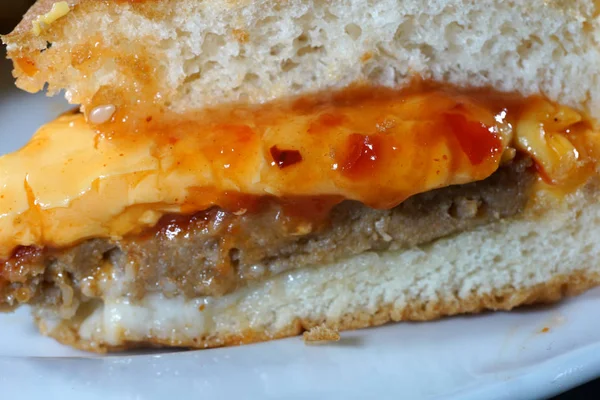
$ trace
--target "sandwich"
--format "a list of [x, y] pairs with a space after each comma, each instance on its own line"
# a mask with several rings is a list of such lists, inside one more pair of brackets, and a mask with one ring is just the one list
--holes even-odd
[[598, 179], [600, 98], [599, 4], [588, 0], [373, 1], [359, 0], [145, 1], [39, 0], [12, 33], [3, 37], [19, 88], [32, 92], [62, 93], [78, 108], [41, 127], [24, 148], [0, 158], [0, 309], [7, 311], [28, 303], [41, 332], [71, 346], [100, 353], [142, 346], [214, 347], [249, 343], [297, 335], [314, 327], [332, 333], [398, 321], [424, 321], [457, 314], [509, 309], [528, 304], [554, 302], [600, 284], [600, 212]]

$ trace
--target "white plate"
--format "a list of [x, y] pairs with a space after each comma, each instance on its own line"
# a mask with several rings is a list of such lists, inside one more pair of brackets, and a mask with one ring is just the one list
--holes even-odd
[[[157, 352], [98, 357], [72, 350], [38, 334], [25, 308], [12, 315], [0, 316], [0, 397], [8, 399], [50, 398], [72, 399], [219, 398], [309, 398], [348, 399], [352, 398], [521, 399], [545, 397], [568, 389], [600, 375], [600, 288], [555, 306], [515, 312], [453, 318], [431, 323], [404, 323], [343, 334], [340, 343], [308, 347], [298, 338], [232, 348], [183, 352]], [[14, 88], [5, 62], [0, 69], [0, 153], [14, 150], [23, 144], [37, 127], [68, 107], [62, 100], [21, 93]]]

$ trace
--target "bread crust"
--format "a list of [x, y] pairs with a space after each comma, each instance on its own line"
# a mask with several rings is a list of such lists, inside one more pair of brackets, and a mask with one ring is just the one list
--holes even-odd
[[[20, 23], [18, 24], [10, 35], [11, 36], [19, 37], [21, 35], [31, 30], [32, 22], [40, 15], [42, 15], [50, 11], [52, 7], [57, 1], [55, 0], [38, 0], [29, 9], [23, 17]], [[70, 7], [73, 7], [79, 4], [83, 0], [66, 0]]]
[[104, 342], [91, 341], [80, 338], [77, 325], [64, 321], [50, 331], [42, 318], [36, 316], [35, 321], [42, 333], [55, 339], [61, 343], [81, 350], [100, 353], [125, 351], [140, 348], [173, 347], [199, 349], [242, 345], [296, 336], [317, 326], [325, 326], [340, 331], [346, 331], [378, 326], [391, 322], [410, 321], [429, 321], [460, 314], [476, 314], [490, 310], [497, 311], [508, 311], [518, 307], [536, 304], [547, 304], [554, 303], [566, 297], [578, 295], [591, 288], [600, 284], [600, 274], [583, 269], [568, 275], [558, 275], [547, 282], [523, 289], [506, 288], [495, 290], [485, 295], [473, 295], [464, 299], [455, 298], [450, 301], [426, 302], [413, 302], [402, 308], [396, 307], [392, 304], [380, 303], [375, 313], [360, 312], [345, 314], [339, 321], [333, 324], [329, 323], [323, 318], [304, 319], [299, 317], [283, 328], [272, 334], [250, 329], [232, 333], [217, 333], [212, 336], [195, 337], [188, 340], [169, 340], [150, 336], [144, 341], [131, 341], [125, 340], [123, 345], [113, 346]]

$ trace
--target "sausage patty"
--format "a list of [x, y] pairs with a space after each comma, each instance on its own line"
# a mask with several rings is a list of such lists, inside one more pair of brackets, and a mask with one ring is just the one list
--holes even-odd
[[67, 249], [55, 250], [22, 249], [0, 269], [0, 303], [10, 308], [21, 302], [42, 303], [46, 305], [62, 305], [68, 299], [102, 297], [105, 282], [118, 281], [117, 285], [110, 285], [111, 295], [139, 298], [150, 292], [159, 292], [169, 296], [182, 295], [188, 298], [203, 296], [221, 296], [248, 284], [296, 268], [333, 262], [367, 251], [393, 250], [426, 244], [436, 239], [517, 214], [524, 209], [536, 176], [530, 159], [524, 158], [503, 166], [489, 178], [479, 182], [442, 188], [414, 196], [390, 210], [375, 210], [355, 201], [344, 201], [331, 208], [325, 219], [297, 218], [291, 223], [289, 218], [285, 218], [282, 203], [268, 200], [259, 212], [249, 212], [242, 215], [215, 208], [187, 217], [167, 217], [151, 232], [121, 240], [92, 239]]

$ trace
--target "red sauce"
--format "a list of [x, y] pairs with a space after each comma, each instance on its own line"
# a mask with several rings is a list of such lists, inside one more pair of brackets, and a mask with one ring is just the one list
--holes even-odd
[[[275, 202], [282, 210], [279, 217], [291, 226], [309, 224], [319, 226], [335, 204], [347, 199], [360, 201], [373, 208], [392, 208], [419, 191], [486, 178], [497, 169], [503, 146], [497, 133], [500, 122], [494, 117], [501, 111], [508, 124], [517, 120], [523, 106], [532, 99], [486, 91], [468, 91], [442, 87], [420, 85], [401, 91], [379, 88], [354, 88], [332, 93], [321, 93], [294, 100], [256, 106], [234, 105], [182, 115], [140, 106], [139, 114], [144, 116], [134, 127], [117, 121], [135, 116], [126, 107], [118, 110], [115, 120], [98, 127], [98, 141], [109, 140], [123, 153], [145, 141], [151, 143], [153, 155], [165, 164], [164, 173], [206, 172], [211, 178], [205, 181], [218, 187], [192, 187], [182, 199], [174, 199], [183, 216], [165, 216], [156, 228], [183, 225], [206, 219], [207, 210], [219, 209], [237, 215], [260, 212]], [[267, 183], [258, 190], [250, 190], [256, 182]], [[464, 180], [460, 182], [450, 179], [456, 176]], [[217, 186], [226, 180], [229, 185]]]
[[[117, 141], [116, 145], [124, 147], [134, 145], [136, 137], [154, 138], [157, 144], [156, 153], [170, 155], [177, 160], [177, 168], [195, 170], [200, 167], [210, 169], [217, 178], [243, 184], [251, 173], [247, 166], [252, 164], [257, 172], [256, 154], [264, 155], [267, 162], [277, 167], [280, 172], [276, 177], [257, 174], [256, 178], [276, 180], [279, 196], [305, 196], [311, 194], [309, 182], [328, 181], [352, 195], [347, 197], [377, 208], [393, 207], [412, 194], [408, 187], [418, 187], [431, 176], [471, 175], [474, 180], [484, 179], [497, 167], [503, 148], [498, 131], [499, 122], [492, 117], [502, 112], [507, 123], [516, 121], [525, 105], [532, 99], [509, 93], [500, 93], [489, 90], [465, 90], [423, 82], [418, 82], [400, 91], [386, 88], [352, 87], [341, 91], [317, 93], [299, 98], [256, 106], [234, 104], [182, 115], [140, 105], [141, 110], [118, 109], [115, 121], [99, 126], [105, 138]], [[226, 196], [215, 189], [191, 190], [183, 209], [189, 214], [214, 205], [228, 207]], [[287, 120], [297, 121], [307, 115], [306, 124], [295, 123], [296, 133], [280, 133]], [[398, 110], [419, 96], [429, 96], [428, 100], [408, 111]], [[134, 121], [136, 113], [143, 114], [143, 121], [134, 128], [120, 120]], [[405, 182], [403, 189], [388, 192], [392, 182]], [[432, 154], [431, 148], [447, 146], [446, 154]], [[195, 161], [199, 153], [210, 161], [201, 167]], [[416, 126], [412, 131], [407, 121], [414, 121]], [[251, 204], [239, 207], [248, 210], [255, 207]], [[203, 139], [189, 139], [196, 136]]]
[[365, 178], [374, 173], [382, 156], [384, 139], [380, 136], [376, 135], [371, 135], [351, 134], [347, 140], [347, 148], [340, 161], [341, 169], [348, 177], [355, 179]]
[[502, 148], [502, 144], [500, 139], [496, 133], [489, 131], [492, 129], [481, 122], [469, 120], [462, 114], [447, 113], [445, 118], [451, 130], [457, 139], [463, 151], [469, 158], [473, 165], [478, 165], [488, 158], [498, 158], [501, 154]]

